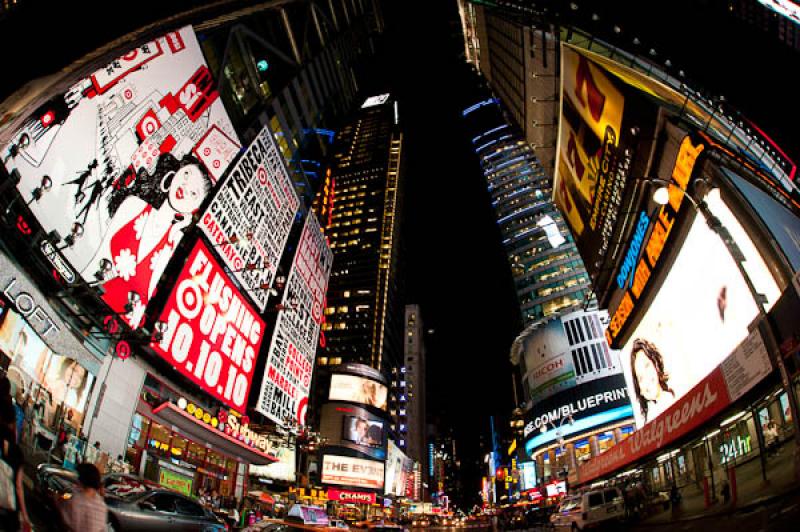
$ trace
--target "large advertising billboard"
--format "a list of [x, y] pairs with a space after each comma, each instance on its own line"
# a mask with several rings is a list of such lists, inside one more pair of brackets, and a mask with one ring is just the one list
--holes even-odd
[[380, 490], [384, 488], [384, 462], [327, 454], [323, 456], [321, 483], [325, 484], [340, 485], [361, 488]]
[[[10, 143], [20, 149], [5, 165], [20, 172], [19, 192], [26, 200], [36, 194], [41, 197], [28, 205], [46, 232], [56, 231], [61, 238], [72, 236], [75, 242], [59, 250], [86, 281], [94, 282], [104, 260], [113, 265], [103, 286], [103, 300], [117, 313], [122, 314], [132, 327], [138, 326], [147, 305], [172, 254], [197, 211], [240, 148], [236, 134], [222, 104], [192, 28], [186, 27], [135, 48], [77, 83], [65, 93], [47, 103], [25, 122]], [[126, 311], [130, 292], [138, 293], [132, 310]], [[50, 178], [49, 188], [41, 194], [44, 175]]]
[[385, 494], [400, 497], [412, 496], [409, 489], [414, 471], [414, 462], [397, 447], [392, 440], [388, 440], [388, 444], [385, 475]]
[[[636, 420], [639, 427], [663, 413], [721, 363], [748, 334], [748, 328], [759, 313], [751, 293], [730, 253], [718, 234], [711, 230], [702, 216], [696, 216], [675, 260], [654, 299], [622, 350], [620, 356], [633, 402]], [[722, 200], [718, 191], [713, 191], [705, 200], [711, 212], [718, 217], [740, 249], [745, 259], [744, 265], [757, 291], [766, 297], [768, 308], [780, 297], [780, 291], [765, 263], [744, 229]]]
[[267, 288], [272, 286], [278, 264], [287, 240], [299, 203], [282, 156], [268, 126], [264, 126], [221, 185], [199, 223], [201, 229], [215, 245], [223, 260], [256, 304], [260, 311], [265, 310], [268, 294]]
[[269, 452], [279, 460], [267, 465], [249, 465], [249, 471], [250, 475], [261, 478], [289, 482], [294, 482], [296, 478], [296, 450], [294, 446], [273, 445]]
[[298, 244], [297, 251], [288, 276], [282, 302], [285, 309], [279, 311], [272, 340], [268, 352], [268, 359], [256, 410], [277, 423], [284, 424], [287, 418], [295, 419], [300, 425], [305, 424], [308, 404], [308, 397], [323, 314], [325, 296], [333, 260], [332, 252], [314, 214], [309, 212]]
[[651, 421], [623, 441], [579, 466], [578, 479], [584, 483], [616, 470], [645, 456], [663, 449], [672, 442], [703, 425], [750, 390], [773, 370], [768, 353], [760, 334], [757, 329], [748, 334], [727, 358], [681, 397]]
[[198, 240], [178, 276], [160, 317], [167, 327], [160, 342], [151, 344], [154, 350], [186, 377], [210, 395], [240, 412], [244, 412], [256, 363], [264, 333], [265, 323], [245, 299], [202, 241]]
[[366, 409], [343, 403], [330, 402], [323, 405], [320, 414], [320, 435], [326, 439], [328, 445], [345, 447], [363, 453], [371, 458], [382, 460], [386, 458], [386, 439], [388, 428], [385, 421]]
[[556, 164], [553, 187], [553, 198], [571, 229], [590, 276], [596, 281], [602, 260], [609, 248], [623, 197], [623, 193], [637, 145], [637, 138], [632, 132], [639, 128], [641, 133], [654, 128], [658, 108], [600, 65], [573, 47], [563, 45], [561, 53], [561, 109]]
[[523, 380], [533, 401], [541, 401], [558, 393], [597, 379], [621, 373], [621, 369], [616, 352], [609, 349], [605, 338], [601, 312], [595, 311], [586, 312], [578, 311], [540, 323], [526, 330], [517, 340], [511, 354], [522, 359], [525, 372]]
[[387, 406], [388, 388], [384, 385], [375, 381], [354, 375], [332, 374], [328, 400], [345, 401], [359, 403], [385, 410]]

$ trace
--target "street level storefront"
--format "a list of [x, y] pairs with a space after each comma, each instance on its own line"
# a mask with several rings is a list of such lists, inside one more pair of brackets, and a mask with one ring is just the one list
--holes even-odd
[[221, 409], [212, 415], [212, 409], [181, 397], [174, 401], [175, 392], [171, 392], [152, 375], [149, 375], [132, 420], [128, 441], [127, 459], [143, 477], [186, 494], [195, 496], [203, 492], [217, 491], [221, 496], [241, 499], [247, 491], [247, 470], [250, 464], [267, 465], [278, 460], [270, 452], [270, 444], [265, 436], [250, 431], [248, 419]]
[[[20, 427], [22, 442], [34, 449], [50, 449], [55, 442], [61, 429], [75, 435], [81, 433], [87, 408], [87, 403], [95, 378], [92, 371], [96, 371], [97, 364], [85, 363], [93, 357], [76, 341], [68, 352], [55, 353], [47, 340], [60, 332], [58, 326], [45, 309], [27, 292], [10, 292], [12, 296], [0, 295], [0, 366], [12, 384], [14, 398], [26, 413], [27, 423]], [[5, 287], [7, 292], [13, 288], [13, 283]]]

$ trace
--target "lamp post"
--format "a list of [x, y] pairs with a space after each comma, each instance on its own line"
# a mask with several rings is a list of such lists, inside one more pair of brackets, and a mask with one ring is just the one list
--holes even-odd
[[[565, 451], [563, 434], [561, 429], [565, 421], [568, 420], [570, 425], [574, 425], [574, 419], [570, 414], [569, 416], [561, 418], [557, 426], [553, 421], [548, 420], [541, 426], [541, 433], [544, 434], [547, 432], [548, 425], [552, 427], [555, 431], [556, 440], [558, 443], [561, 456], [566, 460], [566, 453]], [[567, 459], [563, 472], [568, 472], [569, 468], [569, 462]], [[542, 477], [544, 477], [543, 473]]]
[[[782, 387], [787, 396], [793, 424], [795, 445], [794, 452], [794, 470], [795, 480], [800, 479], [800, 421], [796, 395], [781, 354], [778, 349], [771, 318], [765, 307], [767, 300], [766, 296], [758, 292], [744, 265], [746, 258], [733, 237], [717, 216], [712, 213], [704, 200], [699, 201], [671, 179], [651, 178], [645, 181], [654, 184], [661, 184], [659, 188], [654, 191], [653, 200], [660, 205], [665, 205], [669, 200], [669, 186], [675, 187], [683, 192], [685, 196], [697, 211], [701, 213], [710, 229], [719, 236], [735, 263], [756, 305], [759, 314], [760, 322], [764, 324], [763, 330], [767, 333], [768, 353], [773, 362], [778, 368], [780, 374]], [[710, 186], [709, 182], [703, 178], [704, 183]]]

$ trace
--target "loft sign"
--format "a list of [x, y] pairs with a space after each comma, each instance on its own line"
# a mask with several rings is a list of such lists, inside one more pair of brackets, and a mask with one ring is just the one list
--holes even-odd
[[8, 279], [3, 281], [3, 288], [2, 293], [13, 305], [19, 314], [23, 316], [42, 338], [46, 340], [51, 335], [58, 332], [59, 327], [45, 310], [36, 300], [33, 295], [22, 288], [18, 286], [18, 277], [12, 276]]

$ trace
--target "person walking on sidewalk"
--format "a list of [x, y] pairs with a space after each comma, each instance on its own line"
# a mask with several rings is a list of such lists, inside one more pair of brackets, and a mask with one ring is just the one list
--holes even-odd
[[62, 503], [59, 509], [66, 529], [71, 532], [105, 532], [107, 528], [107, 520], [108, 512], [106, 504], [101, 493], [101, 477], [99, 471], [95, 465], [87, 463], [82, 463], [77, 466], [79, 486], [74, 492], [72, 497]]
[[0, 428], [0, 530], [18, 531], [16, 530], [31, 531], [31, 526], [25, 503], [23, 480], [23, 470], [24, 460], [22, 451], [16, 442], [16, 433], [7, 426], [6, 422], [13, 414], [13, 408], [10, 404], [10, 397], [8, 401], [0, 400], [0, 415], [3, 419]]
[[730, 490], [730, 485], [727, 479], [723, 479], [720, 488], [720, 493], [723, 499], [723, 503], [727, 505], [730, 500], [731, 493]]

